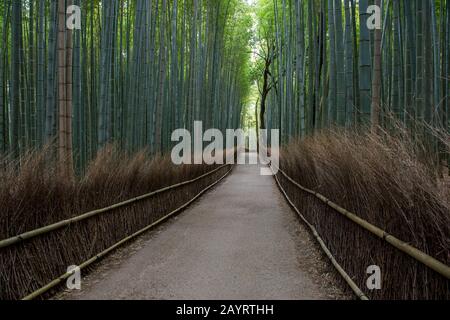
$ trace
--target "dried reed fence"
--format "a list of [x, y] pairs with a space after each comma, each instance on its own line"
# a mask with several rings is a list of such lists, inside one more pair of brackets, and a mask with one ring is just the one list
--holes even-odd
[[[418, 146], [403, 136], [396, 137], [385, 134], [355, 133], [337, 131], [324, 133], [301, 141], [294, 141], [283, 150], [280, 165], [287, 175], [301, 185], [323, 195], [340, 206], [445, 264], [450, 266], [450, 201], [447, 190], [443, 189], [438, 176], [434, 171], [432, 161], [417, 154]], [[314, 226], [337, 261], [358, 286], [363, 290], [370, 299], [450, 299], [450, 281], [446, 278], [364, 229], [311, 194], [301, 190], [286, 178], [283, 174], [279, 173], [277, 177], [289, 197], [310, 224]], [[377, 265], [381, 268], [382, 286], [381, 290], [368, 290], [366, 286], [367, 267], [371, 265]]]
[[[19, 299], [40, 288], [66, 272], [69, 265], [78, 265], [115, 244], [124, 238], [153, 223], [186, 203], [207, 187], [222, 177], [231, 168], [207, 165], [173, 166], [169, 157], [148, 158], [144, 151], [131, 157], [107, 147], [92, 163], [82, 180], [70, 183], [53, 171], [54, 166], [47, 164], [45, 152], [30, 154], [22, 164], [20, 171], [15, 170], [13, 165], [0, 173], [3, 183], [0, 187], [0, 202], [2, 207], [0, 229], [0, 239], [4, 239], [97, 209], [115, 204], [156, 190], [201, 176], [205, 176], [194, 183], [182, 185], [128, 205], [89, 218], [50, 232], [0, 249], [0, 299]], [[213, 170], [217, 170], [208, 176], [204, 174]]]

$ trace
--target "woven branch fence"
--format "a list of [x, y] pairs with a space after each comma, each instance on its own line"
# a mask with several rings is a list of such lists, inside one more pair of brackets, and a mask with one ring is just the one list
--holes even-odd
[[[283, 170], [279, 169], [276, 177], [283, 191], [298, 211], [317, 231], [339, 266], [343, 268], [352, 281], [371, 299], [387, 299], [392, 300], [415, 299], [448, 300], [450, 296], [450, 266], [432, 257], [425, 252], [417, 249], [387, 233], [345, 209], [318, 193], [303, 186], [287, 175]], [[366, 282], [369, 276], [366, 269], [371, 265], [378, 265], [381, 270], [381, 290], [367, 290]]]
[[0, 300], [15, 300], [23, 298], [45, 286], [53, 280], [66, 273], [68, 265], [79, 265], [88, 260], [129, 236], [156, 222], [170, 213], [175, 211], [200, 194], [226, 175], [231, 170], [229, 165], [223, 165], [197, 178], [181, 183], [102, 209], [91, 212], [42, 228], [0, 241]]

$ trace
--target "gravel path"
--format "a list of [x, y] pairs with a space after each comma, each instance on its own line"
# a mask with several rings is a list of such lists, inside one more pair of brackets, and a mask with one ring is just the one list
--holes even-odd
[[230, 176], [181, 214], [103, 260], [88, 276], [83, 278], [81, 290], [61, 293], [55, 299], [284, 299], [341, 299], [350, 297], [337, 286], [334, 273], [309, 234], [279, 192], [272, 177], [259, 175], [259, 165], [238, 165]]

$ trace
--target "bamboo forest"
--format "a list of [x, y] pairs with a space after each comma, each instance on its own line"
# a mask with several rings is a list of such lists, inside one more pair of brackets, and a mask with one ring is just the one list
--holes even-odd
[[[338, 300], [449, 300], [450, 288], [450, 0], [2, 0], [0, 10], [0, 299], [146, 299], [217, 300], [227, 299]], [[180, 150], [179, 137], [186, 137], [182, 160], [201, 151], [200, 161], [174, 161], [174, 155]], [[109, 268], [117, 252], [132, 252], [121, 257], [120, 267]], [[231, 144], [220, 141], [231, 132]], [[139, 241], [139, 251], [131, 248]], [[105, 276], [101, 269], [113, 270]]]

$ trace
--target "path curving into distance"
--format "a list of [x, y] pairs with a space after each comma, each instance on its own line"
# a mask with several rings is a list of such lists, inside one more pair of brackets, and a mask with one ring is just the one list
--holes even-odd
[[313, 239], [283, 198], [271, 176], [260, 176], [259, 165], [238, 165], [228, 177], [182, 213], [103, 260], [88, 276], [83, 278], [81, 290], [61, 293], [54, 298], [59, 299], [257, 299], [337, 299], [348, 298], [336, 284], [332, 268], [324, 258]]

